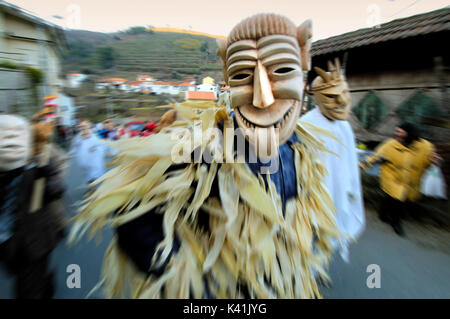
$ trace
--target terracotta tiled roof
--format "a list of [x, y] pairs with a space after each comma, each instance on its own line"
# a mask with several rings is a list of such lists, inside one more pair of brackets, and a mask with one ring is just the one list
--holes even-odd
[[143, 81], [140, 79], [145, 79], [149, 78], [147, 79], [152, 79], [152, 77], [148, 75], [138, 75], [137, 78], [138, 81]]
[[157, 85], [173, 85], [173, 83], [169, 82], [155, 82], [152, 84]]
[[187, 94], [187, 100], [215, 100], [217, 99], [215, 94], [214, 93], [214, 92], [193, 91], [188, 91]]
[[128, 85], [140, 86], [141, 82], [139, 81], [129, 81], [131, 82], [126, 82], [127, 86]]
[[122, 78], [106, 78], [108, 79], [104, 79], [99, 82], [125, 82], [126, 80]]
[[351, 32], [321, 40], [313, 42], [311, 51], [313, 56], [348, 50], [353, 48], [371, 45], [377, 43], [401, 39], [450, 30], [450, 5], [444, 8], [426, 13], [395, 20], [381, 25], [378, 29], [374, 27], [361, 29]]
[[195, 86], [195, 85], [188, 82], [185, 82], [177, 84], [179, 86]]

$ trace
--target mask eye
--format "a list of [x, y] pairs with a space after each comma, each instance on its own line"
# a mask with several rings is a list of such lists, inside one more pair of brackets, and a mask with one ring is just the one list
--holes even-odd
[[246, 73], [239, 73], [235, 75], [230, 79], [235, 80], [243, 80], [248, 78], [249, 76], [250, 78], [250, 74]]
[[294, 68], [288, 67], [282, 67], [277, 69], [273, 72], [276, 74], [286, 74], [291, 72], [294, 71]]
[[337, 96], [336, 95], [326, 94], [323, 95], [328, 98], [333, 99]]

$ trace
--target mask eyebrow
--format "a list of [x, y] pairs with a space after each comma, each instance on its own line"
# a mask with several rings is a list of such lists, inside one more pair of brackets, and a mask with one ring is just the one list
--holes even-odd
[[226, 57], [228, 60], [230, 56], [237, 51], [247, 50], [256, 49], [256, 41], [252, 40], [240, 40], [242, 41], [238, 41], [232, 44], [227, 48]]
[[284, 43], [275, 43], [259, 48], [258, 50], [258, 54], [259, 58], [263, 59], [271, 55], [279, 53], [289, 53], [294, 55], [300, 58], [299, 50], [292, 46], [288, 46]]
[[229, 66], [227, 70], [227, 74], [230, 76], [231, 75], [235, 72], [242, 69], [246, 69], [253, 68], [255, 67], [257, 63], [256, 61], [246, 60], [244, 61], [238, 61], [233, 63]]
[[233, 63], [237, 61], [244, 60], [248, 60], [252, 61], [255, 60], [256, 62], [258, 54], [256, 50], [242, 50], [244, 51], [239, 51], [234, 53], [228, 58], [227, 63], [227, 67], [231, 65]]
[[277, 43], [289, 44], [296, 49], [297, 53], [301, 50], [299, 48], [297, 39], [291, 36], [281, 35], [270, 35], [272, 36], [267, 36], [262, 38], [258, 40], [256, 44], [256, 48], [260, 49], [264, 47], [272, 44]]
[[275, 64], [288, 63], [292, 63], [300, 66], [300, 58], [290, 53], [279, 53], [277, 54], [268, 56], [268, 57], [262, 60], [263, 65], [268, 66], [274, 65]]

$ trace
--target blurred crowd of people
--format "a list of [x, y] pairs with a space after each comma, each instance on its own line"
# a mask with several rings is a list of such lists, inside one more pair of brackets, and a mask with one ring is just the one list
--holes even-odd
[[[51, 298], [54, 293], [54, 273], [49, 264], [50, 254], [66, 234], [67, 221], [62, 202], [66, 187], [64, 182], [71, 157], [76, 162], [83, 177], [83, 183], [88, 185], [105, 173], [105, 158], [118, 153], [103, 143], [102, 139], [115, 140], [129, 136], [125, 127], [116, 126], [111, 119], [100, 124], [100, 129], [95, 130], [89, 121], [81, 120], [72, 127], [64, 126], [59, 118], [50, 118], [39, 111], [30, 121], [20, 116], [0, 114], [0, 260], [16, 279], [15, 294], [16, 298], [35, 299]], [[153, 121], [146, 125], [139, 136], [153, 135], [156, 125]]]
[[113, 141], [128, 137], [145, 137], [151, 135], [155, 133], [158, 126], [155, 122], [151, 121], [147, 123], [143, 121], [130, 122], [124, 125], [117, 124], [112, 120], [108, 119], [95, 125], [94, 129], [95, 133], [99, 138], [104, 139], [113, 140]]

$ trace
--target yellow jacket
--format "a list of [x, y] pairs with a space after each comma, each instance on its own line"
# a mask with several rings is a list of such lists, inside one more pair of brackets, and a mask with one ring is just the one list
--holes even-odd
[[403, 201], [407, 200], [414, 201], [420, 198], [421, 177], [431, 163], [430, 157], [434, 149], [433, 145], [424, 139], [420, 139], [414, 142], [408, 147], [393, 139], [389, 139], [377, 148], [374, 154], [366, 158], [365, 163], [361, 163], [363, 168], [370, 168], [375, 162], [381, 162], [380, 173], [380, 182], [382, 190], [393, 198]]

